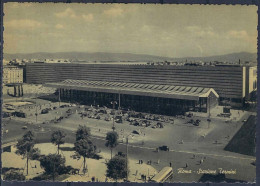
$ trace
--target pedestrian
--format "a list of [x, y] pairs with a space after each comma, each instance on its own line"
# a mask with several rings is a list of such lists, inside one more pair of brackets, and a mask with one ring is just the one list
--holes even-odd
[[169, 165], [170, 163], [170, 167], [172, 167], [172, 163], [170, 161]]
[[158, 165], [160, 163], [160, 159], [158, 159], [157, 162]]
[[187, 168], [188, 166], [187, 162], [185, 167]]

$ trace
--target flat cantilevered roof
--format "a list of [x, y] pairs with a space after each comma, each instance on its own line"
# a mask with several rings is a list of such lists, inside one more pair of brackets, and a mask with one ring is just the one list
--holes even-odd
[[190, 100], [199, 100], [200, 97], [208, 97], [211, 92], [217, 97], [220, 97], [213, 88], [192, 87], [178, 86], [171, 86], [175, 88], [169, 88], [169, 85], [147, 84], [128, 83], [120, 82], [91, 81], [85, 80], [74, 80], [68, 79], [61, 82], [53, 83], [47, 83], [44, 85], [48, 87], [59, 88], [76, 90], [89, 91], [109, 93], [124, 94], [131, 95], [146, 96], [177, 99]]

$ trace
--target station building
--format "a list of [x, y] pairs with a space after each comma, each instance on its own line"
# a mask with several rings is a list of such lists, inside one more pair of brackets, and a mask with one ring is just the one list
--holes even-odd
[[101, 106], [105, 100], [120, 100], [121, 106], [131, 106], [137, 109], [164, 111], [173, 109], [176, 113], [182, 107], [180, 112], [191, 109], [205, 112], [220, 101], [227, 100], [238, 106], [242, 106], [245, 100], [250, 98], [250, 94], [256, 89], [256, 67], [242, 66], [194, 66], [154, 65], [133, 65], [111, 64], [58, 63], [30, 63], [26, 65], [26, 77], [27, 83], [45, 84], [47, 86], [56, 87], [60, 92], [62, 99], [67, 98], [90, 100], [94, 100], [99, 102]]
[[167, 85], [149, 84], [131, 83], [100, 81], [74, 80], [66, 80], [56, 83], [46, 83], [45, 86], [56, 88], [58, 89], [61, 100], [72, 100], [86, 104], [91, 104], [111, 107], [111, 102], [117, 101], [117, 107], [151, 113], [167, 114], [169, 115], [182, 114], [190, 110], [202, 112], [206, 112], [211, 108], [218, 104], [218, 94], [211, 88], [176, 86]]

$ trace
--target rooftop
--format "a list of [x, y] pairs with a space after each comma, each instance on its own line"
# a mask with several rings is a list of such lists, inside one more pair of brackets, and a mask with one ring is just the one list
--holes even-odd
[[76, 90], [91, 91], [109, 93], [123, 94], [143, 96], [159, 97], [166, 98], [178, 99], [189, 100], [198, 100], [202, 97], [208, 97], [211, 92], [217, 97], [219, 96], [214, 89], [210, 88], [195, 87], [177, 86], [166, 85], [150, 84], [125, 83], [120, 82], [98, 81], [76, 80], [67, 79], [61, 82], [53, 83], [46, 83], [45, 86], [57, 88], [60, 88]]

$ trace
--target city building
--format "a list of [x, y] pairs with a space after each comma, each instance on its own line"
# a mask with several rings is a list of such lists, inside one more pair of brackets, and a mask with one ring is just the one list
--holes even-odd
[[[31, 63], [26, 65], [26, 77], [28, 83], [38, 83], [42, 84], [47, 83], [64, 83], [65, 80], [81, 80], [97, 82], [127, 83], [140, 84], [146, 84], [157, 85], [161, 87], [158, 91], [164, 91], [162, 86], [172, 86], [187, 87], [182, 89], [189, 90], [189, 87], [194, 88], [213, 89], [219, 97], [219, 101], [221, 102], [225, 100], [230, 102], [235, 106], [242, 106], [246, 99], [250, 99], [250, 95], [256, 88], [256, 67], [234, 65], [194, 66], [185, 65], [181, 66], [167, 65], [140, 65], [96, 64], [70, 63], [66, 64], [50, 63]], [[120, 86], [116, 89], [120, 90]], [[182, 92], [178, 94], [181, 96]], [[63, 87], [57, 86], [57, 87], [61, 88]]]
[[19, 83], [23, 83], [23, 69], [15, 66], [11, 66], [7, 65], [3, 67], [3, 84], [8, 84]]
[[208, 112], [212, 108], [217, 105], [219, 96], [214, 89], [210, 88], [176, 86], [155, 84], [115, 82], [107, 81], [98, 81], [76, 80], [69, 80], [69, 79], [61, 82], [53, 83], [46, 83], [45, 86], [57, 88], [59, 92], [59, 96], [61, 100], [72, 100], [86, 104], [90, 104], [111, 107], [111, 102], [117, 101], [117, 107], [138, 111], [153, 113], [166, 114], [170, 115], [175, 114], [183, 114], [184, 112], [191, 111]]

